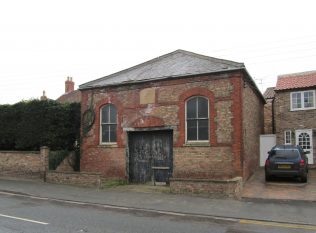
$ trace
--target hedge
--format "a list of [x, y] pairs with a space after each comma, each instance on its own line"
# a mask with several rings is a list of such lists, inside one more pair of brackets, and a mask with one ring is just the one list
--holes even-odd
[[54, 150], [65, 150], [63, 149], [73, 150], [76, 141], [80, 142], [80, 104], [76, 103], [66, 104], [62, 104], [52, 100], [31, 100], [29, 101], [22, 101], [13, 105], [0, 105], [0, 150], [38, 150], [42, 146], [47, 146]]

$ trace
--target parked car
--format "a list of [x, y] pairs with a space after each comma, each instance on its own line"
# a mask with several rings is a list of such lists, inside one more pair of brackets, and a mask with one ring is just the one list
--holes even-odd
[[272, 177], [299, 177], [302, 182], [307, 182], [308, 164], [308, 159], [306, 155], [307, 154], [300, 146], [296, 145], [297, 146], [291, 145], [275, 145], [268, 153], [268, 157], [265, 163], [265, 180], [270, 181]]

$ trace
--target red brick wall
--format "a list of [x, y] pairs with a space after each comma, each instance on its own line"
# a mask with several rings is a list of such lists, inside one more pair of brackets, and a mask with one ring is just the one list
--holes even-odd
[[[165, 126], [173, 129], [173, 136], [174, 148], [173, 152], [174, 162], [173, 177], [177, 178], [218, 179], [225, 179], [242, 175], [242, 154], [243, 150], [242, 119], [242, 72], [230, 73], [195, 77], [151, 82], [140, 84], [113, 87], [82, 91], [82, 113], [88, 109], [92, 99], [92, 106], [96, 114], [95, 122], [90, 132], [82, 140], [82, 151], [81, 170], [89, 172], [100, 172], [107, 177], [125, 178], [129, 175], [126, 173], [126, 132], [122, 129], [135, 128], [145, 128]], [[193, 95], [205, 96], [209, 99], [210, 107], [210, 142], [206, 145], [185, 145], [185, 101]], [[100, 144], [99, 132], [100, 123], [99, 112], [101, 107], [108, 103], [113, 103], [118, 109], [118, 122], [117, 145], [109, 147]], [[140, 91], [146, 88], [153, 88], [155, 95], [154, 103], [146, 104], [140, 104]]]
[[81, 171], [85, 172], [89, 171], [90, 172], [98, 172], [104, 174], [108, 178], [126, 178], [125, 173], [125, 167], [126, 163], [125, 156], [125, 149], [116, 147], [109, 148], [101, 146], [97, 146], [99, 147], [93, 148], [94, 147], [84, 149], [81, 161]]

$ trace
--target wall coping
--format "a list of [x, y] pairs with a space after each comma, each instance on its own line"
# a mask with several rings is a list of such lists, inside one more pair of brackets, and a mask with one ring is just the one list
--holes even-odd
[[49, 173], [62, 174], [77, 175], [94, 175], [101, 176], [101, 173], [87, 172], [82, 172], [76, 171], [72, 172], [66, 171], [65, 172], [61, 171], [50, 170], [50, 171], [47, 172]]
[[0, 154], [3, 153], [10, 153], [15, 154], [13, 153], [18, 154], [16, 153], [23, 154], [40, 154], [40, 151], [1, 151], [0, 149]]
[[231, 179], [222, 180], [212, 179], [196, 179], [180, 178], [171, 178], [168, 180], [173, 181], [180, 181], [193, 182], [197, 182], [214, 183], [231, 183], [242, 182], [242, 177], [235, 177]]

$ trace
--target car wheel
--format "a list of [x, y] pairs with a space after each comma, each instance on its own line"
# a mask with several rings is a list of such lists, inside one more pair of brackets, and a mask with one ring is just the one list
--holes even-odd
[[266, 182], [271, 181], [271, 176], [266, 174], [265, 175], [265, 180]]
[[307, 175], [305, 172], [300, 178], [300, 179], [302, 183], [306, 183], [307, 181]]

